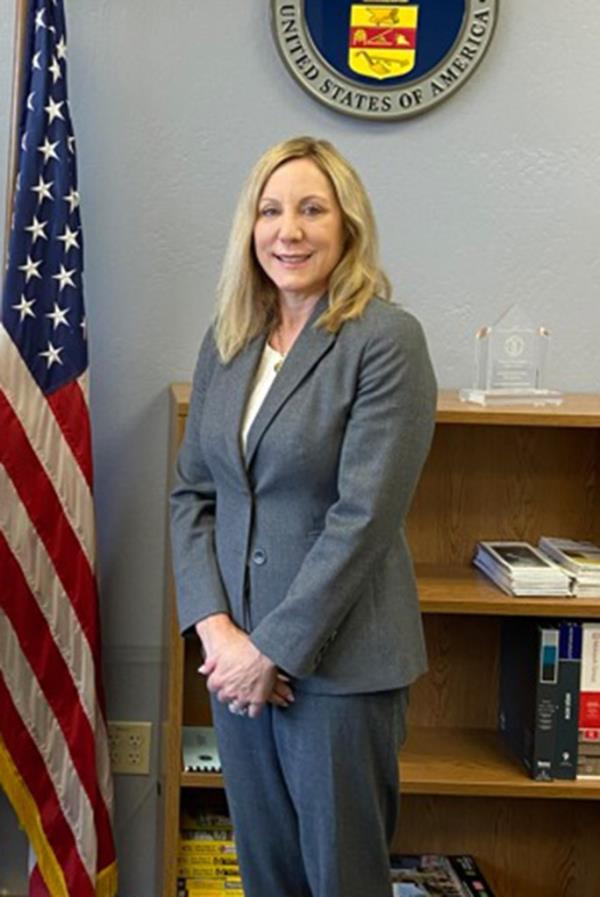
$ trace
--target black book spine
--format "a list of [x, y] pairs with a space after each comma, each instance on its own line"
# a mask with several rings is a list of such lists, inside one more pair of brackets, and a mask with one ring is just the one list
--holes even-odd
[[553, 779], [553, 763], [556, 741], [558, 692], [559, 654], [559, 629], [555, 626], [540, 625], [538, 629], [539, 641], [539, 656], [535, 723], [536, 727], [534, 752], [532, 763], [535, 779]]
[[556, 710], [558, 674], [558, 628], [552, 624], [538, 624], [534, 621], [525, 619], [504, 620], [502, 632], [499, 714], [499, 728], [513, 751], [522, 761], [534, 779], [551, 780], [556, 737]]
[[466, 894], [473, 897], [494, 897], [493, 891], [478, 867], [476, 862], [472, 856], [467, 855], [448, 856], [453, 869], [457, 875]]
[[577, 778], [579, 697], [580, 684], [582, 636], [580, 621], [564, 621], [559, 624], [559, 677], [557, 693], [557, 726], [553, 774], [555, 778], [572, 780]]

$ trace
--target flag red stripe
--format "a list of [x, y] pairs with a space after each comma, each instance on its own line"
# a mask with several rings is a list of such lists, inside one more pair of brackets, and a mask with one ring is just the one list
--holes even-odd
[[0, 431], [3, 435], [0, 445], [0, 457], [19, 496], [48, 553], [64, 589], [67, 593], [87, 639], [96, 662], [95, 683], [98, 703], [104, 715], [105, 711], [104, 689], [101, 673], [101, 659], [97, 594], [94, 576], [77, 538], [63, 512], [61, 503], [50, 480], [41, 466], [21, 424], [4, 394], [0, 391]]
[[68, 667], [56, 645], [45, 619], [23, 576], [22, 571], [4, 538], [0, 533], [0, 568], [4, 570], [12, 588], [0, 595], [0, 603], [11, 621], [25, 655], [68, 743], [72, 762], [78, 774], [82, 786], [88, 795], [93, 811], [98, 840], [98, 869], [110, 864], [114, 851], [110, 823], [107, 809], [97, 784], [95, 735], [81, 704], [78, 693]]
[[37, 805], [46, 839], [63, 871], [70, 893], [79, 897], [95, 897], [95, 890], [78, 853], [74, 835], [64, 816], [53, 785], [48, 775], [44, 761], [35, 743], [32, 739], [15, 707], [2, 675], [0, 673], [0, 713], [3, 723], [3, 737], [15, 765]]
[[87, 637], [94, 657], [99, 658], [98, 616], [93, 573], [76, 536], [64, 515], [61, 503], [49, 478], [39, 463], [20, 422], [4, 395], [0, 392], [0, 431], [2, 435], [0, 442], [0, 458], [49, 554], [59, 578], [70, 598], [83, 630]]
[[52, 897], [43, 880], [38, 865], [35, 865], [29, 877], [29, 882], [28, 897]]
[[85, 398], [78, 382], [72, 381], [47, 397], [47, 401], [59, 424], [65, 439], [74, 455], [91, 490], [92, 480], [91, 432], [87, 404]]

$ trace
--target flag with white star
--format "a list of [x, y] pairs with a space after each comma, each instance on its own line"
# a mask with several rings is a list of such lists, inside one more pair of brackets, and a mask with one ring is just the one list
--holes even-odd
[[25, 56], [28, 68], [24, 81], [24, 98], [19, 131], [19, 164], [8, 259], [3, 296], [2, 320], [40, 388], [48, 394], [82, 374], [88, 366], [83, 298], [83, 251], [74, 137], [66, 91], [66, 47], [62, 4], [47, 1], [33, 4], [33, 25], [27, 36], [29, 46]]
[[0, 785], [11, 801], [34, 852], [29, 884], [29, 897], [113, 897], [116, 891], [116, 863], [112, 827], [112, 787], [101, 673], [98, 599], [94, 569], [95, 541], [92, 489], [92, 458], [87, 393], [87, 339], [83, 298], [83, 251], [74, 137], [67, 95], [66, 29], [62, 0], [28, 0], [23, 56], [22, 101], [17, 125], [18, 169], [13, 197], [8, 256], [3, 282], [0, 340]]

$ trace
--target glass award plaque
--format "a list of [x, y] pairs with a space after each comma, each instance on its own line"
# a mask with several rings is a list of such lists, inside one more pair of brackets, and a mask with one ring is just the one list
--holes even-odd
[[492, 325], [483, 327], [476, 333], [476, 352], [475, 375], [473, 388], [460, 390], [459, 394], [462, 401], [485, 405], [512, 404], [557, 405], [562, 402], [562, 393], [545, 388], [545, 377], [550, 335], [546, 328], [534, 325], [518, 305], [513, 305]]

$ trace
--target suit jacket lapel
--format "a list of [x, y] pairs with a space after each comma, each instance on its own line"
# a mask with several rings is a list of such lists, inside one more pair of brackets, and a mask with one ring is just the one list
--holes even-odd
[[265, 336], [261, 335], [253, 339], [248, 345], [230, 364], [228, 375], [224, 382], [226, 388], [223, 397], [223, 414], [226, 419], [227, 441], [233, 461], [243, 479], [247, 483], [246, 472], [246, 465], [243, 457], [241, 443], [241, 430], [243, 417], [247, 402], [254, 379], [256, 369], [265, 344]]
[[255, 419], [248, 434], [245, 460], [246, 468], [250, 467], [252, 460], [262, 436], [284, 403], [301, 382], [305, 378], [335, 341], [335, 334], [313, 327], [314, 323], [327, 307], [327, 296], [320, 299], [303, 329], [286, 358]]

